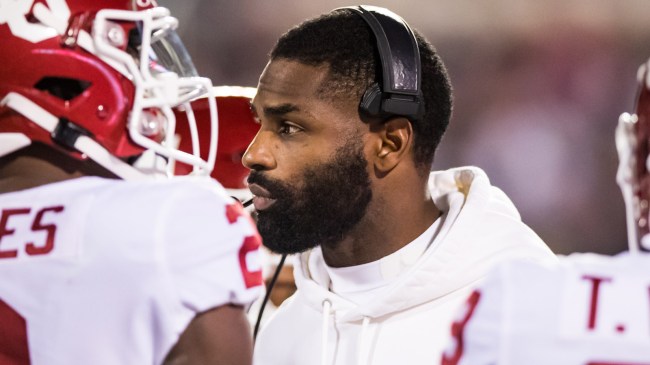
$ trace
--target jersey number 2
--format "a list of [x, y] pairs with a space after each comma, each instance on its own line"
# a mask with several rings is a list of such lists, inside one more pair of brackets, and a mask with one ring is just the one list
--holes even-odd
[[[261, 238], [255, 229], [254, 234], [249, 236], [246, 236], [238, 253], [240, 266], [246, 288], [262, 285], [263, 281], [261, 269], [254, 271], [250, 271], [248, 267], [246, 258], [248, 253], [258, 251], [261, 245]], [[229, 222], [231, 224], [235, 223], [240, 217], [245, 217], [253, 228], [255, 224], [250, 217], [244, 212], [242, 204], [238, 202], [226, 206], [226, 215]]]
[[30, 365], [30, 361], [27, 338], [27, 328], [25, 319], [17, 312], [2, 300], [0, 300], [0, 365]]

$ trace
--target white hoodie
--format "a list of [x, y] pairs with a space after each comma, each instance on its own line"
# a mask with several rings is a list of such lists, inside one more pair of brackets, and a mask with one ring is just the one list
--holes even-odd
[[299, 255], [295, 261], [294, 274], [298, 291], [284, 303], [262, 330], [257, 339], [254, 357], [254, 365], [264, 365], [423, 364], [438, 364], [441, 354], [448, 341], [451, 323], [457, 310], [477, 283], [496, 263], [512, 259], [527, 259], [537, 261], [556, 261], [555, 256], [537, 235], [521, 221], [519, 213], [505, 194], [499, 189], [490, 185], [489, 180], [483, 171], [475, 167], [465, 167], [431, 173], [429, 187], [436, 206], [444, 213], [441, 224], [432, 242], [416, 263], [379, 291], [373, 299], [361, 305], [355, 304], [328, 290], [329, 282], [321, 286], [323, 276], [327, 275], [319, 248]]

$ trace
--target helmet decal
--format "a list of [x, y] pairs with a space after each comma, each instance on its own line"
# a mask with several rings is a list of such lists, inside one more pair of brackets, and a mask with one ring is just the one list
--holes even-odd
[[157, 7], [158, 5], [156, 0], [135, 0], [134, 2], [135, 4], [134, 9], [138, 10], [147, 9], [153, 7]]
[[[35, 43], [58, 36], [58, 32], [52, 28], [41, 24], [28, 22], [27, 15], [30, 13], [35, 0], [0, 0], [0, 25], [7, 24], [13, 35], [19, 38]], [[64, 0], [46, 0], [49, 10], [40, 4], [50, 15], [67, 22], [70, 16], [70, 10]]]

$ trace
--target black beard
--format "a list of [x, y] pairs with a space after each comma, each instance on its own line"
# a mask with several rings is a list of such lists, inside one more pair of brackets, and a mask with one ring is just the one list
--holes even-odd
[[255, 183], [267, 189], [276, 201], [271, 207], [257, 213], [257, 226], [263, 240], [263, 244], [272, 251], [281, 254], [292, 254], [306, 251], [320, 245], [336, 245], [362, 218], [372, 197], [369, 176], [367, 172], [367, 161], [363, 155], [363, 146], [358, 142], [350, 141], [336, 151], [332, 159], [322, 164], [308, 167], [302, 175], [302, 188], [276, 180], [269, 179], [261, 171], [252, 171], [248, 179], [249, 184]]

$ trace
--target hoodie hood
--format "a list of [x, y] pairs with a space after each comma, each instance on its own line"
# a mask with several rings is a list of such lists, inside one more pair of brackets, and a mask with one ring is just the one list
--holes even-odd
[[497, 262], [512, 259], [546, 260], [555, 261], [555, 257], [550, 250], [536, 234], [522, 222], [519, 213], [510, 200], [501, 190], [491, 185], [487, 176], [481, 169], [474, 167], [463, 167], [442, 171], [432, 172], [429, 179], [429, 188], [435, 204], [443, 212], [441, 225], [433, 241], [418, 261], [377, 294], [371, 302], [355, 304], [328, 290], [329, 282], [319, 247], [294, 257], [294, 273], [297, 286], [307, 304], [321, 312], [324, 304], [335, 314], [336, 322], [353, 322], [390, 315], [442, 297], [471, 285], [482, 279]]

